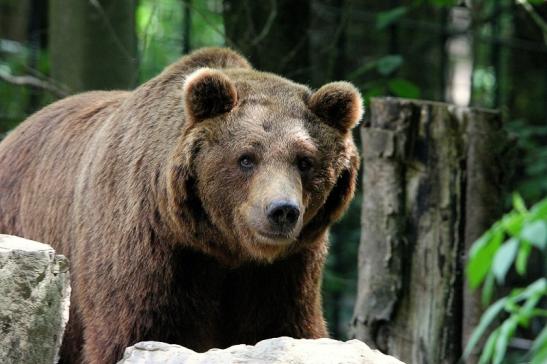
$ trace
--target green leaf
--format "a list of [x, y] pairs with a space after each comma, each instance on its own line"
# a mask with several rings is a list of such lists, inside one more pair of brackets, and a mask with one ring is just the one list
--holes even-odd
[[398, 55], [387, 55], [377, 60], [376, 65], [378, 72], [383, 75], [388, 75], [397, 69], [403, 64], [403, 60], [402, 56]]
[[545, 199], [538, 203], [534, 205], [531, 211], [530, 210], [530, 215], [531, 219], [540, 219], [547, 220], [547, 198], [545, 198]]
[[375, 60], [373, 61], [369, 61], [362, 64], [354, 70], [348, 75], [348, 79], [354, 79], [376, 68], [379, 61]]
[[504, 321], [499, 330], [500, 330], [496, 343], [493, 359], [493, 364], [501, 364], [505, 356], [507, 349], [508, 344], [514, 333], [519, 322], [512, 316]]
[[522, 230], [520, 235], [522, 239], [524, 239], [528, 241], [539, 249], [544, 250], [547, 245], [547, 222], [539, 220], [540, 221], [535, 221], [528, 224], [524, 226]]
[[519, 242], [516, 238], [511, 238], [500, 247], [495, 254], [492, 266], [492, 270], [495, 276], [498, 283], [503, 284], [506, 275], [508, 271], [515, 259], [517, 252], [518, 252]]
[[490, 270], [490, 269], [494, 255], [501, 244], [504, 234], [503, 230], [498, 228], [494, 227], [478, 239], [473, 245], [470, 250], [470, 256], [467, 267], [467, 276], [471, 287], [476, 288], [484, 279]]
[[[539, 352], [544, 351], [545, 359], [547, 359], [547, 326], [542, 329], [542, 330], [538, 336], [534, 341], [530, 350], [534, 354]], [[534, 355], [535, 359], [536, 355]]]
[[507, 232], [512, 236], [518, 236], [522, 228], [525, 219], [525, 215], [516, 212], [512, 212], [504, 216], [502, 220], [502, 225]]
[[514, 195], [513, 193], [513, 205], [514, 209], [521, 213], [526, 213], [527, 211], [524, 200], [522, 198], [519, 194], [515, 193]]
[[486, 342], [479, 360], [479, 364], [487, 364], [490, 360], [491, 359], [494, 352], [496, 342], [499, 335], [499, 329], [496, 329], [491, 333]]
[[545, 364], [547, 361], [547, 343], [544, 343], [544, 346], [540, 348], [537, 352], [535, 352], [531, 360], [530, 364]]
[[410, 98], [419, 98], [421, 93], [419, 89], [416, 85], [409, 81], [404, 79], [393, 79], [388, 82], [388, 87], [395, 95], [399, 97]]
[[504, 307], [508, 299], [504, 297], [493, 304], [489, 307], [481, 317], [478, 326], [474, 330], [466, 346], [463, 356], [465, 358], [467, 358], [482, 336], [488, 327], [496, 317], [504, 308]]
[[430, 0], [433, 5], [440, 6], [452, 6], [457, 5], [458, 1], [459, 0]]
[[490, 302], [493, 294], [495, 282], [495, 278], [493, 273], [489, 272], [486, 278], [482, 289], [481, 300], [483, 307], [487, 306]]
[[376, 19], [376, 29], [381, 30], [386, 28], [396, 22], [406, 14], [408, 10], [406, 6], [400, 6], [394, 8], [387, 11], [379, 12]]
[[525, 327], [528, 327], [529, 321], [534, 315], [536, 306], [543, 295], [540, 290], [533, 295], [530, 296], [522, 307], [517, 312], [516, 316], [520, 324]]
[[363, 96], [364, 96], [365, 100], [369, 100], [374, 97], [382, 95], [386, 93], [385, 88], [384, 86], [373, 86], [366, 91]]
[[[475, 259], [475, 258], [482, 250], [486, 248], [492, 239], [495, 234], [499, 234], [499, 230], [495, 229], [495, 225], [494, 227], [488, 230], [479, 238], [474, 242], [470, 249], [469, 254], [469, 258], [470, 260]], [[503, 230], [501, 233], [503, 234]]]
[[527, 299], [538, 294], [547, 295], [547, 278], [540, 278], [526, 287], [526, 288], [522, 290], [518, 289], [513, 290], [509, 297], [513, 301], [518, 301]]
[[535, 340], [531, 348], [531, 351], [536, 351], [540, 349], [543, 345], [547, 345], [547, 326], [545, 327], [544, 327], [538, 336]]
[[521, 276], [525, 274], [527, 265], [528, 258], [530, 254], [532, 245], [525, 240], [523, 240], [520, 244], [516, 261], [516, 270]]

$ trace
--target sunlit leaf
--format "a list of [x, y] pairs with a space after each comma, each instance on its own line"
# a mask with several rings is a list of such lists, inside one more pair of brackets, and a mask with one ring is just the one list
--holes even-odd
[[526, 240], [539, 249], [544, 250], [547, 245], [547, 222], [539, 220], [540, 221], [535, 221], [524, 226], [520, 234], [521, 238]]
[[[499, 233], [499, 230], [492, 228], [484, 233], [481, 237], [474, 242], [470, 249], [469, 254], [469, 259], [474, 259], [478, 253], [479, 254], [483, 249], [485, 249], [491, 240], [493, 238], [494, 234]], [[503, 235], [503, 230], [502, 233]]]
[[527, 211], [527, 209], [524, 201], [520, 195], [515, 193], [514, 195], [513, 193], [513, 205], [514, 209], [521, 213], [526, 213]]
[[533, 295], [528, 298], [523, 306], [519, 310], [516, 316], [519, 322], [522, 326], [527, 327], [531, 318], [534, 316], [535, 309], [539, 301], [543, 296], [543, 292], [539, 291]]
[[530, 212], [530, 218], [533, 219], [540, 219], [547, 220], [547, 198], [540, 202], [533, 206], [533, 207]]
[[545, 342], [543, 347], [541, 347], [538, 351], [534, 353], [532, 358], [530, 364], [545, 364], [547, 361], [547, 342]]
[[526, 287], [525, 289], [514, 289], [510, 296], [511, 299], [516, 301], [528, 299], [530, 297], [538, 294], [547, 295], [547, 278], [540, 278]]
[[539, 351], [542, 347], [547, 347], [547, 326], [542, 329], [542, 330], [535, 340], [534, 341], [530, 351], [534, 352]]
[[477, 327], [474, 330], [468, 342], [463, 355], [464, 358], [467, 358], [480, 339], [484, 334], [487, 328], [504, 308], [508, 298], [502, 298], [490, 306], [485, 312], [482, 316]]
[[508, 344], [514, 333], [518, 324], [518, 322], [513, 316], [504, 321], [504, 322], [501, 326], [494, 350], [493, 363], [496, 364], [501, 364], [505, 356], [507, 349]]
[[502, 225], [507, 232], [512, 236], [518, 236], [522, 228], [525, 219], [525, 215], [514, 212], [509, 214], [505, 215], [502, 220]]
[[498, 283], [502, 284], [509, 269], [513, 263], [516, 257], [518, 250], [519, 245], [519, 241], [515, 238], [511, 238], [500, 247], [495, 254], [492, 266], [492, 270], [495, 276]]
[[499, 229], [495, 229], [486, 233], [474, 243], [470, 251], [470, 256], [467, 268], [467, 276], [471, 287], [474, 288], [478, 286], [484, 279], [489, 271], [492, 264], [492, 261], [496, 252], [500, 246], [504, 236], [503, 230]]
[[499, 335], [499, 329], [492, 331], [486, 342], [483, 350], [479, 360], [479, 364], [486, 364], [489, 362], [493, 355], [497, 339]]

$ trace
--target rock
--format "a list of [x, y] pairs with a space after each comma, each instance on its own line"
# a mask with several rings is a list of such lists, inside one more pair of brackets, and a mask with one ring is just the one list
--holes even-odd
[[68, 262], [64, 256], [55, 254], [51, 246], [33, 241], [13, 236], [0, 234], [0, 363], [55, 363], [58, 359], [58, 353], [65, 325], [68, 320], [68, 311], [70, 295]]
[[280, 337], [259, 342], [255, 346], [243, 345], [236, 345], [223, 350], [219, 349], [212, 349], [204, 353], [197, 353], [185, 347], [157, 342], [140, 342], [126, 349], [123, 359], [117, 364], [151, 364], [155, 363], [174, 364], [223, 364], [228, 363], [299, 364], [334, 364], [338, 363], [351, 364], [404, 364], [393, 357], [385, 355], [378, 351], [370, 349], [367, 345], [360, 341], [354, 340], [343, 342], [330, 339], [295, 339], [287, 337]]

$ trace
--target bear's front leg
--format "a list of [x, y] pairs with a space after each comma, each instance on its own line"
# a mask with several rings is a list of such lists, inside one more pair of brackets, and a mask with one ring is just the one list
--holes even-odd
[[321, 250], [314, 250], [310, 249], [282, 259], [272, 264], [248, 264], [234, 271], [227, 284], [224, 297], [222, 331], [224, 335], [225, 346], [244, 343], [252, 344], [265, 339], [283, 336], [287, 336], [295, 338], [315, 338], [328, 337], [327, 331], [322, 311], [320, 290], [321, 282], [321, 274], [325, 256]]

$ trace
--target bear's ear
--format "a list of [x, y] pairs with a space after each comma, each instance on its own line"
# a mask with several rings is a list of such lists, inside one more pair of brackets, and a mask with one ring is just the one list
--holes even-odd
[[237, 92], [235, 86], [231, 80], [224, 74], [221, 71], [209, 68], [202, 68], [193, 72], [186, 78], [183, 89], [183, 95], [185, 106], [185, 111], [191, 122], [197, 122], [223, 114], [231, 111], [237, 102]]
[[312, 112], [328, 124], [344, 132], [348, 131], [355, 126], [359, 122], [363, 115], [363, 100], [358, 90], [352, 84], [341, 81], [329, 83], [323, 86], [313, 94], [308, 101], [308, 105]]

